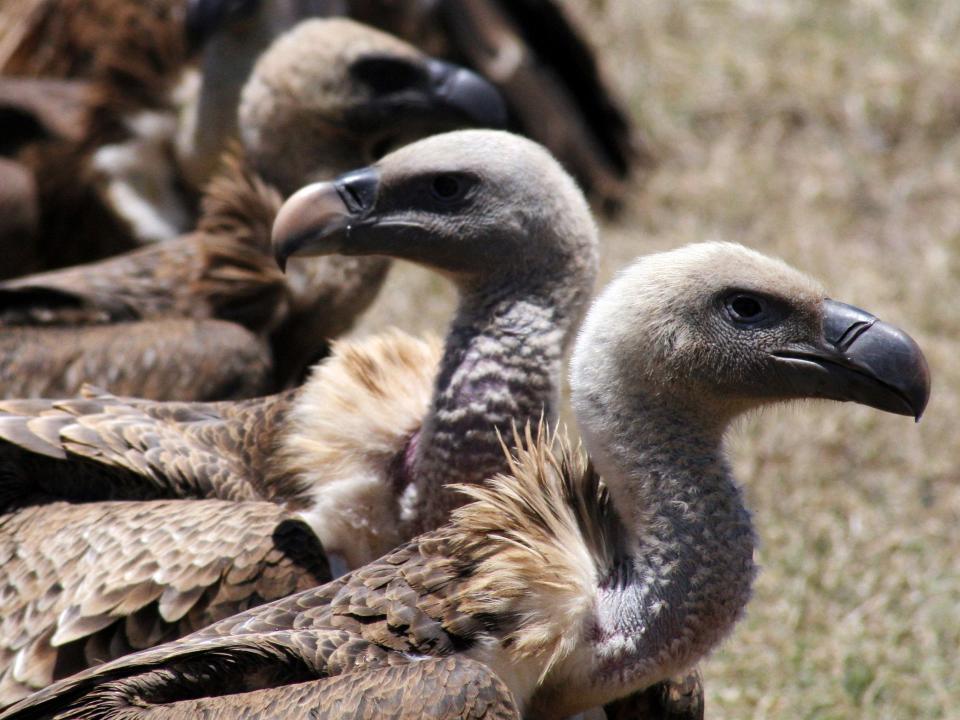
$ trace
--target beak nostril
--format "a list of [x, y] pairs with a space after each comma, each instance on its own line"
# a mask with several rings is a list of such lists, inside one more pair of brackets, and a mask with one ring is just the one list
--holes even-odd
[[876, 322], [876, 318], [869, 321], [864, 321], [856, 322], [846, 329], [843, 333], [835, 342], [835, 346], [842, 351], [846, 351], [857, 339], [861, 334], [867, 330]]

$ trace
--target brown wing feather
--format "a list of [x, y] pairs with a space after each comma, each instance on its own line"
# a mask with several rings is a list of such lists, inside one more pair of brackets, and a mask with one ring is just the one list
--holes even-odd
[[272, 357], [265, 341], [239, 325], [218, 320], [164, 320], [75, 327], [10, 327], [0, 335], [0, 397], [63, 397], [77, 394], [85, 383], [93, 383], [121, 394], [159, 400], [171, 398], [188, 401], [251, 397], [268, 392], [272, 385]]
[[0, 141], [0, 149], [4, 153], [12, 152], [25, 142], [54, 137], [78, 142], [86, 131], [87, 117], [87, 101], [90, 90], [89, 82], [74, 80], [58, 80], [47, 78], [22, 78], [0, 77], [0, 126], [3, 130], [3, 137]]
[[[467, 648], [486, 629], [479, 620], [459, 617], [453, 604], [442, 601], [461, 573], [442, 554], [448, 549], [426, 535], [426, 545], [416, 540], [387, 556], [331, 583], [229, 617], [177, 642], [137, 653], [69, 678], [30, 698], [21, 708], [24, 718], [48, 713], [54, 708], [64, 709], [82, 696], [93, 705], [103, 700], [101, 690], [111, 683], [122, 697], [149, 691], [151, 701], [167, 703], [208, 694], [224, 695], [257, 690], [274, 685], [352, 673], [357, 670], [404, 663], [409, 656], [443, 655]], [[183, 671], [172, 675], [165, 668]], [[211, 685], [209, 678], [223, 678]]]
[[133, 702], [139, 683], [124, 685], [101, 693], [75, 708], [76, 717], [99, 717], [106, 712], [124, 712], [124, 716], [136, 717], [141, 713], [158, 718], [282, 718], [312, 720], [342, 720], [346, 718], [371, 718], [399, 720], [420, 720], [428, 715], [433, 720], [519, 720], [520, 713], [508, 689], [500, 678], [483, 664], [467, 659], [451, 657], [415, 661], [347, 675], [216, 697], [143, 706], [141, 700]]
[[79, 399], [56, 401], [9, 401], [0, 403], [0, 510], [53, 499], [90, 500], [173, 498], [215, 498], [233, 500], [272, 499], [298, 505], [298, 486], [291, 478], [274, 477], [270, 459], [282, 421], [295, 394], [289, 393], [236, 403], [157, 403], [100, 393]]
[[0, 705], [8, 703], [59, 678], [121, 654], [175, 638], [257, 604], [285, 596], [330, 579], [325, 557], [313, 532], [274, 503], [237, 503], [217, 501], [157, 501], [75, 505], [56, 503], [24, 509], [3, 518], [0, 528], [0, 585], [3, 589], [4, 614], [0, 621]]

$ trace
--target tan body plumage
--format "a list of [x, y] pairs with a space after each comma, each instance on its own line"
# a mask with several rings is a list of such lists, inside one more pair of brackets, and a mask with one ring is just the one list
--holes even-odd
[[[374, 167], [380, 180], [363, 217], [377, 220], [373, 235], [356, 226], [343, 253], [390, 253], [447, 271], [461, 289], [461, 304], [444, 346], [394, 333], [359, 342], [340, 342], [302, 388], [280, 395], [234, 403], [162, 403], [91, 393], [87, 398], [61, 401], [28, 400], [0, 403], [0, 501], [11, 519], [26, 513], [60, 513], [57, 498], [77, 502], [67, 534], [83, 537], [89, 523], [99, 523], [101, 500], [132, 500], [148, 518], [173, 506], [144, 505], [145, 499], [177, 498], [190, 514], [196, 498], [280, 506], [283, 519], [309, 527], [341, 570], [370, 561], [424, 528], [439, 525], [463, 498], [440, 487], [445, 479], [474, 484], [505, 467], [497, 432], [506, 431], [515, 417], [530, 421], [555, 415], [563, 355], [589, 296], [596, 267], [596, 233], [586, 203], [573, 182], [541, 147], [506, 133], [474, 131], [437, 136], [392, 153]], [[162, 573], [146, 588], [105, 584], [89, 599], [87, 586], [70, 585], [67, 578], [82, 576], [33, 568], [44, 557], [45, 523], [8, 523], [12, 545], [37, 548], [0, 568], [2, 582], [29, 612], [4, 628], [8, 685], [18, 692], [49, 679], [50, 657], [58, 652], [76, 655], [75, 645], [53, 650], [50, 638], [68, 638], [102, 648], [101, 624], [114, 617], [125, 619], [106, 633], [122, 638], [109, 647], [124, 650], [126, 628], [164, 619]], [[469, 205], [437, 208], [424, 181], [452, 172], [469, 173], [477, 182]], [[202, 570], [184, 572], [195, 614], [209, 620], [221, 578]], [[146, 547], [141, 561], [151, 568], [153, 551], [180, 568], [194, 568], [195, 542]], [[216, 523], [195, 534], [217, 552], [224, 578], [235, 572], [227, 559], [234, 546], [220, 542]], [[113, 561], [107, 552], [94, 551], [83, 561], [109, 567]], [[366, 169], [320, 187], [364, 182]], [[407, 218], [403, 228], [379, 234], [397, 217]], [[167, 634], [190, 626], [168, 622], [160, 625]], [[526, 173], [533, 173], [539, 182], [526, 190]], [[55, 609], [64, 606], [80, 608], [68, 617]], [[59, 624], [65, 616], [71, 627], [60, 634]]]
[[[314, 20], [303, 23], [269, 49], [248, 84], [241, 107], [242, 157], [226, 164], [207, 192], [198, 230], [180, 238], [93, 264], [0, 283], [0, 322], [7, 326], [0, 348], [0, 395], [7, 397], [60, 396], [76, 393], [85, 381], [121, 394], [157, 399], [206, 400], [249, 397], [297, 383], [306, 369], [375, 297], [389, 265], [384, 258], [327, 258], [294, 262], [286, 279], [277, 270], [270, 247], [270, 227], [281, 199], [308, 180], [325, 177], [370, 160], [373, 152], [387, 143], [457, 125], [496, 122], [499, 99], [483, 81], [453, 66], [431, 61], [403, 42], [346, 20]], [[410, 76], [399, 88], [370, 85], [363, 73], [372, 58]], [[478, 106], [473, 95], [458, 95], [467, 80], [486, 93]]]
[[[341, 717], [338, 703], [375, 683], [382, 716], [402, 715], [412, 673], [423, 696], [442, 698], [436, 717], [465, 717], [478, 708], [492, 716], [559, 717], [622, 697], [694, 664], [729, 632], [747, 603], [754, 574], [752, 522], [722, 453], [725, 430], [737, 415], [767, 403], [812, 396], [856, 401], [897, 413], [920, 415], [929, 397], [929, 377], [922, 353], [907, 335], [860, 310], [829, 300], [815, 283], [785, 265], [734, 245], [713, 243], [645, 258], [619, 277], [593, 306], [573, 355], [571, 381], [575, 411], [597, 466], [546, 430], [519, 439], [507, 472], [482, 485], [463, 488], [474, 502], [454, 512], [451, 521], [335, 582], [236, 615], [179, 641], [130, 656], [63, 681], [10, 710], [2, 717], [186, 717], [201, 711], [208, 717], [265, 716], [281, 712], [287, 717]], [[496, 677], [510, 690], [496, 693]]]

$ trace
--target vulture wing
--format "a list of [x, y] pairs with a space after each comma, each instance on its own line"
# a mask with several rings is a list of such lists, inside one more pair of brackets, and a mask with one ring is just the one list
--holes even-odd
[[[415, 678], [425, 683], [423, 689], [451, 711], [461, 701], [470, 712], [488, 702], [492, 717], [512, 717], [510, 696], [489, 671], [461, 660], [445, 666], [443, 657], [468, 648], [485, 629], [482, 619], [460, 613], [447, 595], [453, 591], [459, 570], [445, 558], [435, 536], [428, 534], [338, 580], [232, 616], [177, 642], [132, 655], [74, 676], [37, 694], [9, 714], [15, 718], [46, 716], [70, 706], [80, 713], [102, 710], [101, 701], [127, 703], [134, 697], [153, 711], [181, 707], [199, 710], [193, 699], [212, 710], [224, 708], [223, 713], [273, 698], [285, 703], [304, 690], [303, 701], [321, 703], [329, 690], [331, 702], [325, 706], [330, 717], [352, 716], [337, 714], [338, 701], [351, 704], [362, 690], [380, 687], [382, 701], [407, 697], [401, 687]], [[101, 683], [112, 681], [112, 698], [94, 691]], [[424, 663], [421, 671], [397, 669], [416, 657], [415, 665]], [[469, 686], [474, 680], [482, 690], [476, 698], [470, 695]], [[251, 696], [229, 696], [258, 690]], [[361, 676], [382, 669], [365, 680]], [[422, 712], [424, 705], [418, 702], [415, 710]]]
[[90, 90], [89, 83], [82, 81], [55, 80], [43, 78], [20, 78], [0, 77], [0, 154], [10, 154], [25, 143], [45, 138], [58, 138], [77, 142], [86, 130], [87, 96]]
[[175, 398], [187, 401], [200, 401], [225, 398], [249, 398], [269, 392], [273, 384], [272, 357], [266, 341], [237, 324], [218, 320], [173, 319], [75, 327], [11, 327], [0, 334], [0, 397], [62, 397], [76, 395], [88, 381], [126, 395], [155, 399]]
[[61, 401], [29, 400], [0, 402], [0, 510], [57, 499], [83, 502], [114, 499], [191, 498], [217, 498], [227, 500], [291, 499], [295, 493], [268, 478], [269, 457], [279, 428], [294, 395], [290, 393], [235, 403], [158, 403], [89, 392], [88, 397]]
[[255, 605], [300, 591], [330, 579], [322, 546], [309, 528], [276, 503], [193, 500], [80, 504], [57, 503], [25, 508], [4, 517], [0, 524], [0, 585], [3, 589], [4, 614], [0, 622], [0, 706], [89, 666], [170, 640]]

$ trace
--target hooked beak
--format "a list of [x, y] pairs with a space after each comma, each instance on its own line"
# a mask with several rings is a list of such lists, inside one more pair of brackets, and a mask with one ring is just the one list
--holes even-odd
[[928, 402], [930, 391], [930, 373], [925, 357], [916, 342], [903, 331], [856, 307], [828, 299], [824, 301], [823, 341], [816, 345], [798, 344], [775, 351], [773, 355], [798, 395], [856, 402], [889, 412], [914, 417], [918, 422]]
[[448, 108], [453, 114], [455, 119], [479, 126], [493, 128], [505, 128], [507, 124], [508, 114], [506, 105], [500, 93], [490, 82], [471, 70], [436, 59], [430, 59], [426, 62], [429, 80], [429, 93], [436, 109]]
[[340, 253], [348, 250], [346, 243], [352, 226], [364, 220], [369, 214], [376, 200], [380, 172], [373, 168], [366, 168], [345, 174], [333, 181], [314, 183], [298, 190], [280, 208], [272, 228], [272, 242], [276, 262], [284, 271], [289, 257]]

